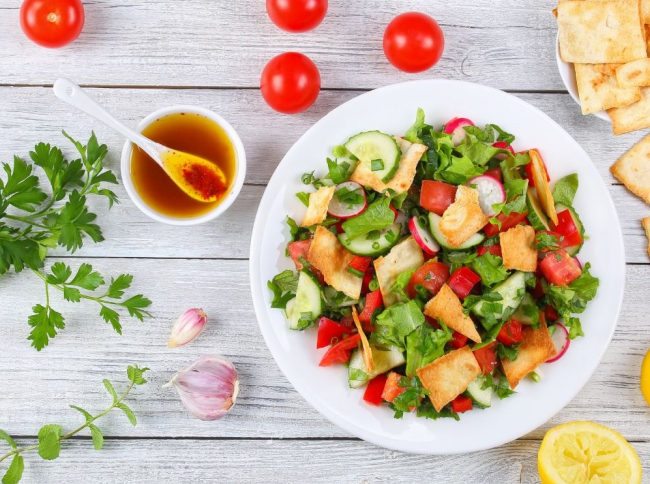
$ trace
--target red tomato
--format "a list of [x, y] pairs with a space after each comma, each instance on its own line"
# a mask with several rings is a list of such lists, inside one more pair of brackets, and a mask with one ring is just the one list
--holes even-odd
[[563, 286], [569, 284], [581, 276], [582, 270], [580, 265], [577, 260], [573, 258], [564, 250], [560, 250], [548, 253], [544, 259], [539, 264], [540, 270], [547, 281], [557, 286]]
[[498, 334], [497, 339], [499, 342], [507, 346], [511, 346], [520, 342], [523, 340], [522, 323], [515, 320], [510, 320], [503, 325]]
[[366, 272], [372, 261], [371, 257], [355, 256], [350, 262], [348, 267], [360, 273], [365, 275]]
[[443, 182], [430, 180], [423, 180], [420, 195], [420, 205], [425, 209], [441, 216], [447, 208], [454, 202], [456, 194], [457, 187]]
[[321, 81], [317, 66], [305, 55], [294, 52], [288, 52], [276, 56], [267, 63], [262, 73], [260, 86], [262, 95], [267, 104], [276, 111], [287, 114], [294, 114], [305, 110], [311, 106], [317, 98], [320, 90]]
[[367, 294], [363, 311], [359, 315], [359, 321], [363, 323], [370, 323], [372, 314], [379, 308], [383, 305], [383, 299], [380, 290], [376, 290]]
[[382, 396], [385, 386], [387, 380], [387, 376], [385, 374], [381, 374], [374, 378], [369, 382], [367, 387], [364, 393], [363, 398], [367, 403], [377, 406], [381, 405], [382, 401]]
[[346, 364], [349, 360], [351, 351], [357, 347], [360, 341], [360, 334], [356, 334], [338, 342], [338, 343], [328, 349], [318, 366], [329, 366], [335, 363], [339, 363]]
[[509, 151], [514, 154], [514, 149], [509, 145], [502, 141], [498, 141], [492, 144], [493, 147], [501, 149], [505, 149]]
[[479, 349], [472, 351], [478, 363], [481, 368], [484, 375], [488, 375], [490, 373], [495, 369], [497, 365], [496, 342], [493, 342]]
[[493, 255], [500, 257], [502, 257], [502, 250], [499, 244], [494, 244], [494, 245], [487, 247], [489, 246], [482, 246], [477, 249], [477, 256], [481, 256], [488, 252]]
[[302, 240], [289, 243], [287, 247], [290, 256], [294, 262], [297, 270], [303, 270], [303, 265], [299, 258], [307, 259], [308, 254], [311, 242], [311, 238], [306, 240]]
[[[532, 175], [532, 162], [525, 165], [524, 170], [523, 178], [529, 180], [529, 186], [534, 189], [535, 187], [534, 179]], [[544, 170], [548, 181], [550, 181], [550, 177], [548, 174], [548, 170], [545, 163], [542, 158], [539, 150], [535, 149], [539, 155], [543, 162], [544, 166]]]
[[484, 232], [487, 237], [492, 237], [496, 235], [501, 232], [504, 232], [510, 229], [523, 222], [528, 224], [527, 217], [527, 212], [523, 213], [512, 212], [509, 216], [502, 213], [497, 216], [497, 218], [501, 223], [501, 228], [496, 224], [489, 223], [483, 228]]
[[445, 264], [434, 261], [429, 261], [415, 271], [411, 278], [407, 287], [407, 294], [412, 298], [417, 297], [417, 292], [414, 287], [418, 285], [423, 285], [428, 291], [434, 295], [438, 293], [449, 277], [449, 269]]
[[327, 13], [328, 5], [328, 0], [266, 0], [266, 9], [270, 18], [276, 26], [284, 30], [295, 33], [305, 32], [316, 28], [322, 21]]
[[461, 267], [454, 272], [450, 277], [448, 281], [448, 284], [455, 293], [461, 298], [467, 297], [477, 283], [481, 281], [480, 277], [470, 269], [466, 267]]
[[62, 47], [72, 42], [78, 37], [82, 30], [85, 18], [84, 9], [81, 0], [24, 0], [20, 9], [20, 22], [22, 30], [29, 39], [40, 46], [51, 48], [57, 48]]
[[468, 337], [456, 331], [454, 331], [452, 336], [452, 340], [449, 341], [449, 345], [453, 348], [455, 349], [459, 349], [467, 345]]
[[391, 371], [388, 375], [382, 395], [382, 399], [390, 403], [393, 403], [394, 399], [408, 389], [405, 387], [399, 387], [399, 381], [403, 376], [395, 372]]
[[343, 335], [351, 333], [352, 329], [327, 318], [323, 316], [319, 320], [318, 324], [317, 345], [317, 349], [336, 344], [336, 343], [342, 339]]
[[[484, 174], [492, 177], [503, 183], [503, 176], [501, 168], [497, 166], [497, 167], [494, 168], [486, 171]], [[497, 144], [496, 142], [495, 145]]]
[[434, 66], [440, 58], [444, 49], [444, 35], [438, 23], [431, 17], [425, 14], [417, 12], [407, 12], [397, 16], [390, 22], [385, 31], [383, 41], [383, 47], [386, 57], [393, 66], [405, 72], [415, 73], [424, 71]]
[[544, 309], [544, 313], [547, 320], [551, 321], [555, 321], [559, 320], [559, 315], [557, 311], [554, 307], [550, 305], [546, 305]]
[[583, 241], [581, 234], [574, 221], [570, 211], [567, 209], [557, 214], [558, 219], [558, 223], [554, 231], [564, 237], [561, 246], [566, 247], [580, 245]]
[[374, 267], [371, 265], [365, 273], [364, 276], [362, 285], [361, 294], [363, 296], [369, 293], [369, 286], [374, 277]]
[[459, 395], [453, 400], [451, 404], [452, 410], [456, 413], [463, 413], [472, 410], [473, 404], [471, 398], [467, 397], [463, 395]]
[[545, 296], [545, 294], [543, 288], [541, 279], [538, 278], [536, 282], [536, 286], [535, 287], [531, 292], [532, 295], [535, 300], [539, 299]]
[[390, 210], [394, 213], [394, 222], [397, 219], [398, 215], [398, 211], [391, 205], [389, 205]]

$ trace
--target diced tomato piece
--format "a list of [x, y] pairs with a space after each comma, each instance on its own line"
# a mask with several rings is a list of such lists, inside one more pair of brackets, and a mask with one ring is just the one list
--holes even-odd
[[482, 246], [478, 247], [477, 251], [477, 255], [480, 256], [484, 255], [484, 254], [489, 252], [491, 254], [495, 256], [502, 257], [502, 250], [500, 244], [493, 244], [495, 245], [487, 246]]
[[456, 186], [439, 181], [429, 180], [424, 180], [422, 183], [420, 198], [420, 205], [425, 209], [441, 216], [449, 206], [454, 202], [456, 194], [457, 188]]
[[559, 320], [559, 315], [557, 311], [554, 307], [550, 305], [546, 305], [544, 309], [544, 313], [547, 320], [551, 321], [555, 321]]
[[425, 321], [435, 329], [437, 330], [442, 328], [441, 327], [441, 326], [437, 320], [426, 315], [425, 316]]
[[362, 296], [367, 294], [369, 291], [369, 286], [373, 279], [375, 273], [374, 268], [371, 264], [368, 269], [366, 271], [364, 275], [362, 286], [361, 293]]
[[477, 274], [467, 267], [462, 267], [458, 269], [449, 277], [448, 284], [453, 291], [457, 294], [459, 298], [464, 298], [468, 296], [473, 288], [482, 279]]
[[326, 317], [322, 316], [319, 320], [318, 324], [317, 345], [317, 349], [318, 349], [335, 344], [342, 339], [343, 335], [348, 334], [352, 332], [352, 328], [344, 326]]
[[408, 388], [399, 386], [399, 381], [403, 376], [395, 372], [391, 371], [388, 375], [381, 397], [384, 400], [390, 403], [393, 403], [394, 399], [398, 396], [405, 392]]
[[554, 231], [564, 237], [561, 246], [566, 247], [582, 244], [583, 240], [579, 230], [574, 221], [571, 213], [568, 209], [557, 213], [558, 223]]
[[454, 331], [452, 336], [452, 340], [449, 341], [449, 345], [453, 348], [455, 349], [459, 349], [467, 345], [468, 337], [456, 331]]
[[484, 232], [487, 237], [492, 237], [501, 232], [504, 232], [512, 228], [521, 223], [528, 223], [527, 218], [527, 212], [522, 213], [512, 212], [509, 216], [502, 213], [497, 216], [497, 220], [501, 223], [501, 227], [497, 224], [488, 223], [484, 228]]
[[417, 295], [417, 291], [415, 290], [415, 286], [422, 285], [433, 295], [437, 294], [449, 277], [449, 267], [442, 263], [435, 261], [429, 261], [415, 271], [411, 278], [407, 287], [407, 293], [411, 298], [415, 298]]
[[548, 253], [544, 259], [539, 264], [540, 270], [547, 281], [557, 286], [564, 286], [569, 284], [582, 275], [582, 269], [578, 261], [570, 256], [565, 250], [562, 249]]
[[456, 413], [463, 413], [472, 410], [473, 404], [471, 398], [467, 397], [463, 395], [459, 395], [453, 400], [451, 404], [452, 410]]
[[508, 320], [502, 327], [498, 334], [497, 339], [499, 342], [507, 346], [511, 346], [515, 344], [520, 343], [523, 339], [522, 327], [522, 323], [515, 320]]
[[492, 177], [503, 183], [503, 177], [501, 168], [497, 166], [497, 167], [494, 168], [486, 171], [484, 174]]
[[[529, 180], [529, 185], [531, 188], [535, 188], [534, 178], [532, 175], [532, 162], [525, 165], [524, 170], [523, 178]], [[545, 163], [542, 158], [538, 149], [534, 149], [539, 155], [540, 159], [542, 159], [546, 176], [548, 181], [550, 181], [550, 177], [548, 174], [548, 170]]]
[[307, 260], [307, 258], [311, 242], [311, 238], [306, 240], [303, 240], [292, 242], [288, 244], [287, 249], [291, 258], [294, 262], [298, 271], [303, 269], [303, 264], [300, 260], [301, 257]]
[[339, 324], [347, 328], [356, 329], [356, 324], [355, 326], [354, 320], [352, 316], [343, 316], [339, 322]]
[[338, 342], [338, 343], [328, 349], [318, 366], [329, 366], [335, 363], [340, 363], [344, 364], [348, 362], [350, 358], [351, 351], [357, 347], [360, 341], [360, 334], [356, 334]]
[[371, 380], [368, 384], [363, 396], [364, 401], [370, 404], [377, 406], [381, 405], [382, 401], [382, 396], [385, 386], [387, 380], [387, 376], [385, 374], [381, 374]]
[[382, 295], [380, 290], [376, 290], [367, 294], [365, 301], [365, 305], [363, 311], [359, 315], [359, 321], [363, 323], [371, 323], [371, 318], [374, 312], [383, 305], [383, 300]]
[[365, 275], [366, 272], [372, 261], [371, 257], [356, 256], [356, 254], [350, 262], [348, 266], [349, 267]]
[[497, 342], [493, 342], [479, 349], [472, 351], [484, 375], [488, 375], [496, 368], [498, 360], [497, 359], [496, 348]]

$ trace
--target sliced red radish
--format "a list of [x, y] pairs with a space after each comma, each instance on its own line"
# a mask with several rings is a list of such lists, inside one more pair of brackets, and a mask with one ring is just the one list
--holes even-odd
[[505, 202], [506, 198], [505, 190], [503, 185], [500, 181], [493, 177], [488, 175], [482, 175], [471, 179], [468, 183], [468, 185], [478, 190], [479, 194], [479, 203], [481, 208], [485, 214], [490, 217], [494, 216], [496, 212], [491, 205]]
[[422, 224], [418, 216], [413, 216], [409, 221], [408, 227], [415, 240], [425, 253], [432, 256], [437, 254], [441, 249], [439, 244], [435, 240], [428, 229], [424, 226]]
[[467, 134], [464, 127], [469, 126], [474, 126], [474, 123], [470, 120], [466, 118], [459, 118], [457, 117], [447, 122], [444, 128], [444, 133], [448, 134], [452, 134], [452, 141], [455, 147], [459, 145], [466, 139]]
[[[508, 150], [509, 151], [513, 154], [515, 153], [513, 148], [509, 145], [502, 141], [498, 141], [492, 144], [492, 146], [496, 148]], [[507, 155], [503, 153], [501, 153], [496, 155], [495, 154], [495, 158], [502, 161], [506, 159]]]
[[395, 219], [394, 223], [399, 224], [400, 224], [401, 228], [401, 230], [400, 235], [404, 235], [409, 232], [408, 231], [408, 217], [406, 213], [401, 210], [398, 210], [397, 213], [398, 213], [396, 218]]
[[[340, 219], [347, 219], [361, 214], [367, 207], [367, 199], [365, 191], [361, 185], [353, 181], [349, 181], [337, 185], [333, 196], [328, 207], [328, 212], [330, 216]], [[359, 199], [359, 194], [363, 201], [350, 201], [349, 198], [355, 198]]]
[[565, 354], [568, 349], [570, 344], [569, 333], [565, 326], [559, 323], [555, 323], [555, 330], [552, 335], [552, 340], [556, 349], [556, 355], [547, 360], [546, 363], [550, 363], [554, 362], [558, 360]]

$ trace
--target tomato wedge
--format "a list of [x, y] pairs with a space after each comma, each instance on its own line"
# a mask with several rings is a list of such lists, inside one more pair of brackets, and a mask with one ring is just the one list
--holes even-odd
[[300, 260], [301, 257], [307, 260], [307, 257], [311, 243], [311, 239], [306, 239], [308, 240], [303, 240], [292, 242], [288, 244], [287, 249], [291, 258], [296, 266], [296, 270], [303, 270], [303, 264]]
[[496, 348], [497, 342], [495, 341], [479, 349], [473, 351], [475, 357], [484, 375], [488, 375], [496, 368], [498, 360], [497, 359]]
[[570, 256], [564, 249], [559, 250], [547, 253], [546, 257], [539, 263], [540, 270], [547, 281], [557, 286], [564, 286], [569, 284], [582, 275], [582, 269], [578, 261]]
[[564, 237], [564, 239], [560, 245], [566, 247], [580, 245], [583, 241], [581, 234], [573, 219], [571, 212], [567, 209], [557, 214], [558, 219], [558, 223], [554, 231]]
[[507, 346], [511, 346], [515, 344], [519, 343], [523, 340], [522, 323], [515, 320], [510, 320], [504, 324], [499, 332], [497, 337], [497, 341]]
[[399, 381], [403, 376], [395, 372], [389, 372], [382, 395], [382, 399], [390, 403], [393, 403], [394, 399], [408, 389], [405, 387], [399, 387]]
[[348, 266], [348, 271], [362, 278], [365, 274], [372, 261], [371, 257], [355, 256], [350, 262]]
[[349, 334], [352, 332], [352, 328], [344, 326], [326, 317], [322, 316], [319, 320], [318, 324], [317, 343], [317, 349], [323, 348], [335, 344], [342, 339], [344, 334]]
[[428, 261], [422, 266], [412, 275], [407, 288], [407, 294], [412, 298], [417, 297], [417, 292], [414, 286], [422, 285], [433, 295], [437, 294], [449, 277], [449, 268], [443, 263], [435, 261]]
[[335, 345], [329, 348], [329, 349], [325, 354], [318, 366], [329, 366], [335, 363], [339, 363], [346, 364], [349, 360], [351, 351], [357, 347], [361, 338], [358, 333], [342, 340]]
[[462, 267], [458, 269], [449, 277], [448, 284], [453, 291], [457, 294], [459, 298], [464, 298], [469, 295], [476, 284], [482, 280], [477, 274], [467, 267]]
[[382, 395], [388, 378], [385, 374], [381, 374], [371, 380], [368, 384], [363, 396], [364, 401], [370, 404], [377, 406], [381, 405], [382, 401]]
[[528, 224], [527, 216], [527, 212], [522, 213], [512, 212], [509, 216], [502, 213], [497, 216], [497, 220], [501, 223], [501, 227], [497, 224], [488, 223], [484, 228], [484, 232], [487, 237], [493, 237], [499, 233], [504, 232], [512, 228], [521, 223], [525, 223]]
[[420, 205], [425, 209], [441, 216], [449, 206], [454, 202], [456, 194], [457, 188], [456, 186], [439, 181], [429, 180], [423, 180], [420, 195]]
[[467, 345], [468, 337], [456, 331], [454, 331], [452, 335], [452, 340], [449, 341], [449, 345], [453, 348], [455, 349], [459, 349]]
[[472, 410], [473, 404], [471, 398], [467, 397], [463, 395], [459, 395], [453, 400], [451, 404], [452, 410], [456, 413], [463, 413]]
[[367, 294], [363, 311], [359, 314], [359, 318], [360, 322], [365, 323], [370, 323], [372, 315], [375, 311], [383, 305], [383, 299], [380, 290], [376, 290]]

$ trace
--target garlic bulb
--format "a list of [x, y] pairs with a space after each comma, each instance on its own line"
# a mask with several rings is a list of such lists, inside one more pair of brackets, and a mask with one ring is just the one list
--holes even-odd
[[199, 336], [204, 329], [207, 323], [207, 315], [202, 309], [196, 308], [186, 310], [183, 314], [181, 314], [173, 326], [170, 338], [166, 347], [177, 347], [185, 345], [189, 343]]
[[205, 355], [197, 360], [194, 364], [176, 373], [170, 382], [162, 388], [175, 386], [186, 409], [193, 415], [202, 420], [214, 420], [222, 418], [235, 404], [239, 389], [239, 383], [236, 370], [230, 361], [218, 355]]

